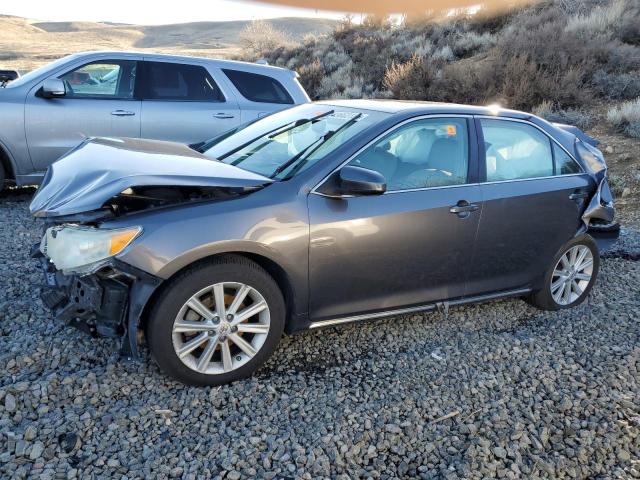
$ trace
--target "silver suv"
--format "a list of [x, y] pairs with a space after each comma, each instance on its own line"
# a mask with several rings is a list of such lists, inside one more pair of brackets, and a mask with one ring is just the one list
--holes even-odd
[[156, 139], [187, 143], [200, 142], [249, 121], [310, 100], [293, 71], [265, 65], [200, 58], [116, 52], [91, 52], [67, 56], [29, 73], [0, 89], [0, 190], [5, 179], [13, 179], [19, 185], [39, 183], [49, 165], [89, 136], [126, 137]]

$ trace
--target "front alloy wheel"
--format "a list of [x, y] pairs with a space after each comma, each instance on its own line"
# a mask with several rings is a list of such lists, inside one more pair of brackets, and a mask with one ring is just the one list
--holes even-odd
[[206, 287], [195, 294], [182, 306], [174, 322], [172, 333], [174, 351], [184, 364], [191, 369], [204, 374], [217, 374], [229, 372], [238, 368], [250, 361], [265, 343], [270, 329], [270, 312], [264, 297], [254, 288], [242, 283], [224, 282]]
[[190, 267], [168, 282], [159, 293], [151, 312], [146, 327], [146, 336], [153, 358], [164, 372], [186, 384], [202, 386], [224, 384], [250, 375], [263, 364], [275, 349], [284, 330], [285, 316], [285, 304], [280, 288], [271, 276], [255, 262], [237, 255], [227, 255]]

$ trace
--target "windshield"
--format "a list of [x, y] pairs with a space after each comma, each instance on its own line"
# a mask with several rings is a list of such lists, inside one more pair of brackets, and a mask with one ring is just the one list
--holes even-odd
[[6, 85], [6, 88], [13, 88], [18, 87], [30, 82], [34, 79], [38, 77], [54, 70], [61, 65], [62, 65], [70, 61], [69, 60], [78, 55], [69, 55], [47, 64], [29, 72]]
[[303, 171], [359, 133], [377, 122], [387, 114], [380, 112], [366, 111], [320, 104], [307, 104], [277, 113], [246, 126], [242, 129], [229, 135], [223, 135], [207, 143], [202, 149], [205, 156], [270, 178], [282, 180], [289, 178]]

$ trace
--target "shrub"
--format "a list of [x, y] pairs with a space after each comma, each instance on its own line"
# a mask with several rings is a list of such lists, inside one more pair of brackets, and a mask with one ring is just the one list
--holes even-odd
[[384, 82], [384, 87], [388, 89], [396, 99], [415, 100], [424, 100], [429, 98], [429, 88], [435, 77], [436, 73], [436, 67], [417, 55], [414, 55], [409, 61], [402, 63], [392, 63], [385, 73]]
[[322, 61], [324, 67], [328, 72], [332, 72], [336, 70], [341, 66], [349, 62], [351, 62], [351, 58], [341, 48], [340, 51], [329, 51], [323, 56]]
[[640, 97], [635, 100], [625, 102], [619, 106], [610, 108], [607, 113], [607, 119], [612, 126], [618, 131], [636, 138], [640, 138]]
[[611, 73], [604, 70], [600, 69], [593, 76], [592, 82], [597, 92], [602, 96], [615, 99], [632, 99], [640, 96], [640, 71], [628, 73]]
[[291, 39], [283, 32], [277, 29], [270, 23], [260, 20], [256, 20], [247, 25], [244, 30], [240, 33], [240, 43], [244, 50], [246, 56], [255, 58], [260, 57], [277, 49], [292, 43]]
[[301, 66], [298, 70], [300, 76], [299, 80], [303, 87], [307, 92], [309, 96], [313, 101], [319, 98], [319, 92], [322, 80], [325, 76], [325, 72], [319, 60], [317, 59], [310, 64]]
[[628, 15], [626, 15], [621, 20], [618, 28], [620, 40], [626, 43], [634, 45], [640, 45], [640, 12], [636, 10]]
[[487, 32], [480, 34], [474, 31], [469, 31], [460, 34], [455, 40], [452, 47], [452, 53], [457, 57], [462, 58], [476, 54], [487, 50], [495, 44], [495, 37], [491, 34]]
[[579, 37], [590, 38], [597, 36], [612, 38], [619, 34], [618, 27], [630, 7], [628, 0], [615, 0], [612, 2], [592, 9], [588, 14], [578, 15], [570, 18], [567, 24], [567, 30], [571, 32], [575, 32]]
[[354, 67], [353, 63], [350, 61], [344, 64], [332, 73], [323, 77], [317, 90], [318, 98], [338, 98], [343, 97], [345, 90], [351, 86], [355, 80]]
[[550, 122], [560, 123], [574, 125], [584, 130], [593, 125], [594, 119], [593, 115], [586, 111], [578, 109], [560, 109], [553, 105], [553, 103], [547, 100], [543, 102], [533, 109], [532, 113], [541, 117]]
[[[301, 45], [285, 45], [263, 53], [269, 62], [300, 71], [303, 83], [312, 97], [354, 96], [359, 90], [363, 96], [377, 96], [484, 104], [495, 101], [507, 107], [530, 110], [548, 99], [554, 106], [553, 114], [584, 124], [589, 120], [580, 118], [581, 109], [593, 103], [596, 97], [627, 99], [638, 97], [640, 62], [640, 48], [637, 43], [640, 27], [639, 0], [546, 0], [524, 8], [520, 7], [497, 13], [481, 10], [477, 15], [434, 16], [408, 20], [400, 27], [372, 17], [360, 26], [346, 19], [330, 34], [305, 40]], [[593, 28], [594, 34], [583, 34]]]
[[620, 198], [624, 190], [627, 186], [627, 183], [624, 177], [613, 172], [609, 171], [608, 176], [608, 180], [609, 186], [614, 198]]

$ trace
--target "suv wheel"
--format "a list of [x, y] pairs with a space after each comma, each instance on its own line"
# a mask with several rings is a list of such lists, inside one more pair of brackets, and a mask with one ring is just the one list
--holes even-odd
[[0, 162], [0, 191], [2, 191], [3, 190], [5, 185], [4, 186], [6, 176], [4, 168], [2, 164]]
[[556, 310], [570, 308], [583, 302], [588, 295], [594, 284], [599, 270], [599, 253], [596, 243], [588, 234], [572, 240], [563, 247], [553, 260], [545, 275], [544, 286], [541, 290], [533, 294], [529, 300], [532, 305], [545, 310]]
[[186, 384], [202, 386], [223, 384], [251, 375], [274, 351], [282, 335], [285, 321], [285, 307], [281, 291], [271, 276], [258, 265], [247, 259], [237, 256], [230, 256], [191, 268], [181, 274], [165, 288], [159, 301], [154, 305], [147, 327], [147, 338], [152, 355], [161, 369], [174, 378]]

